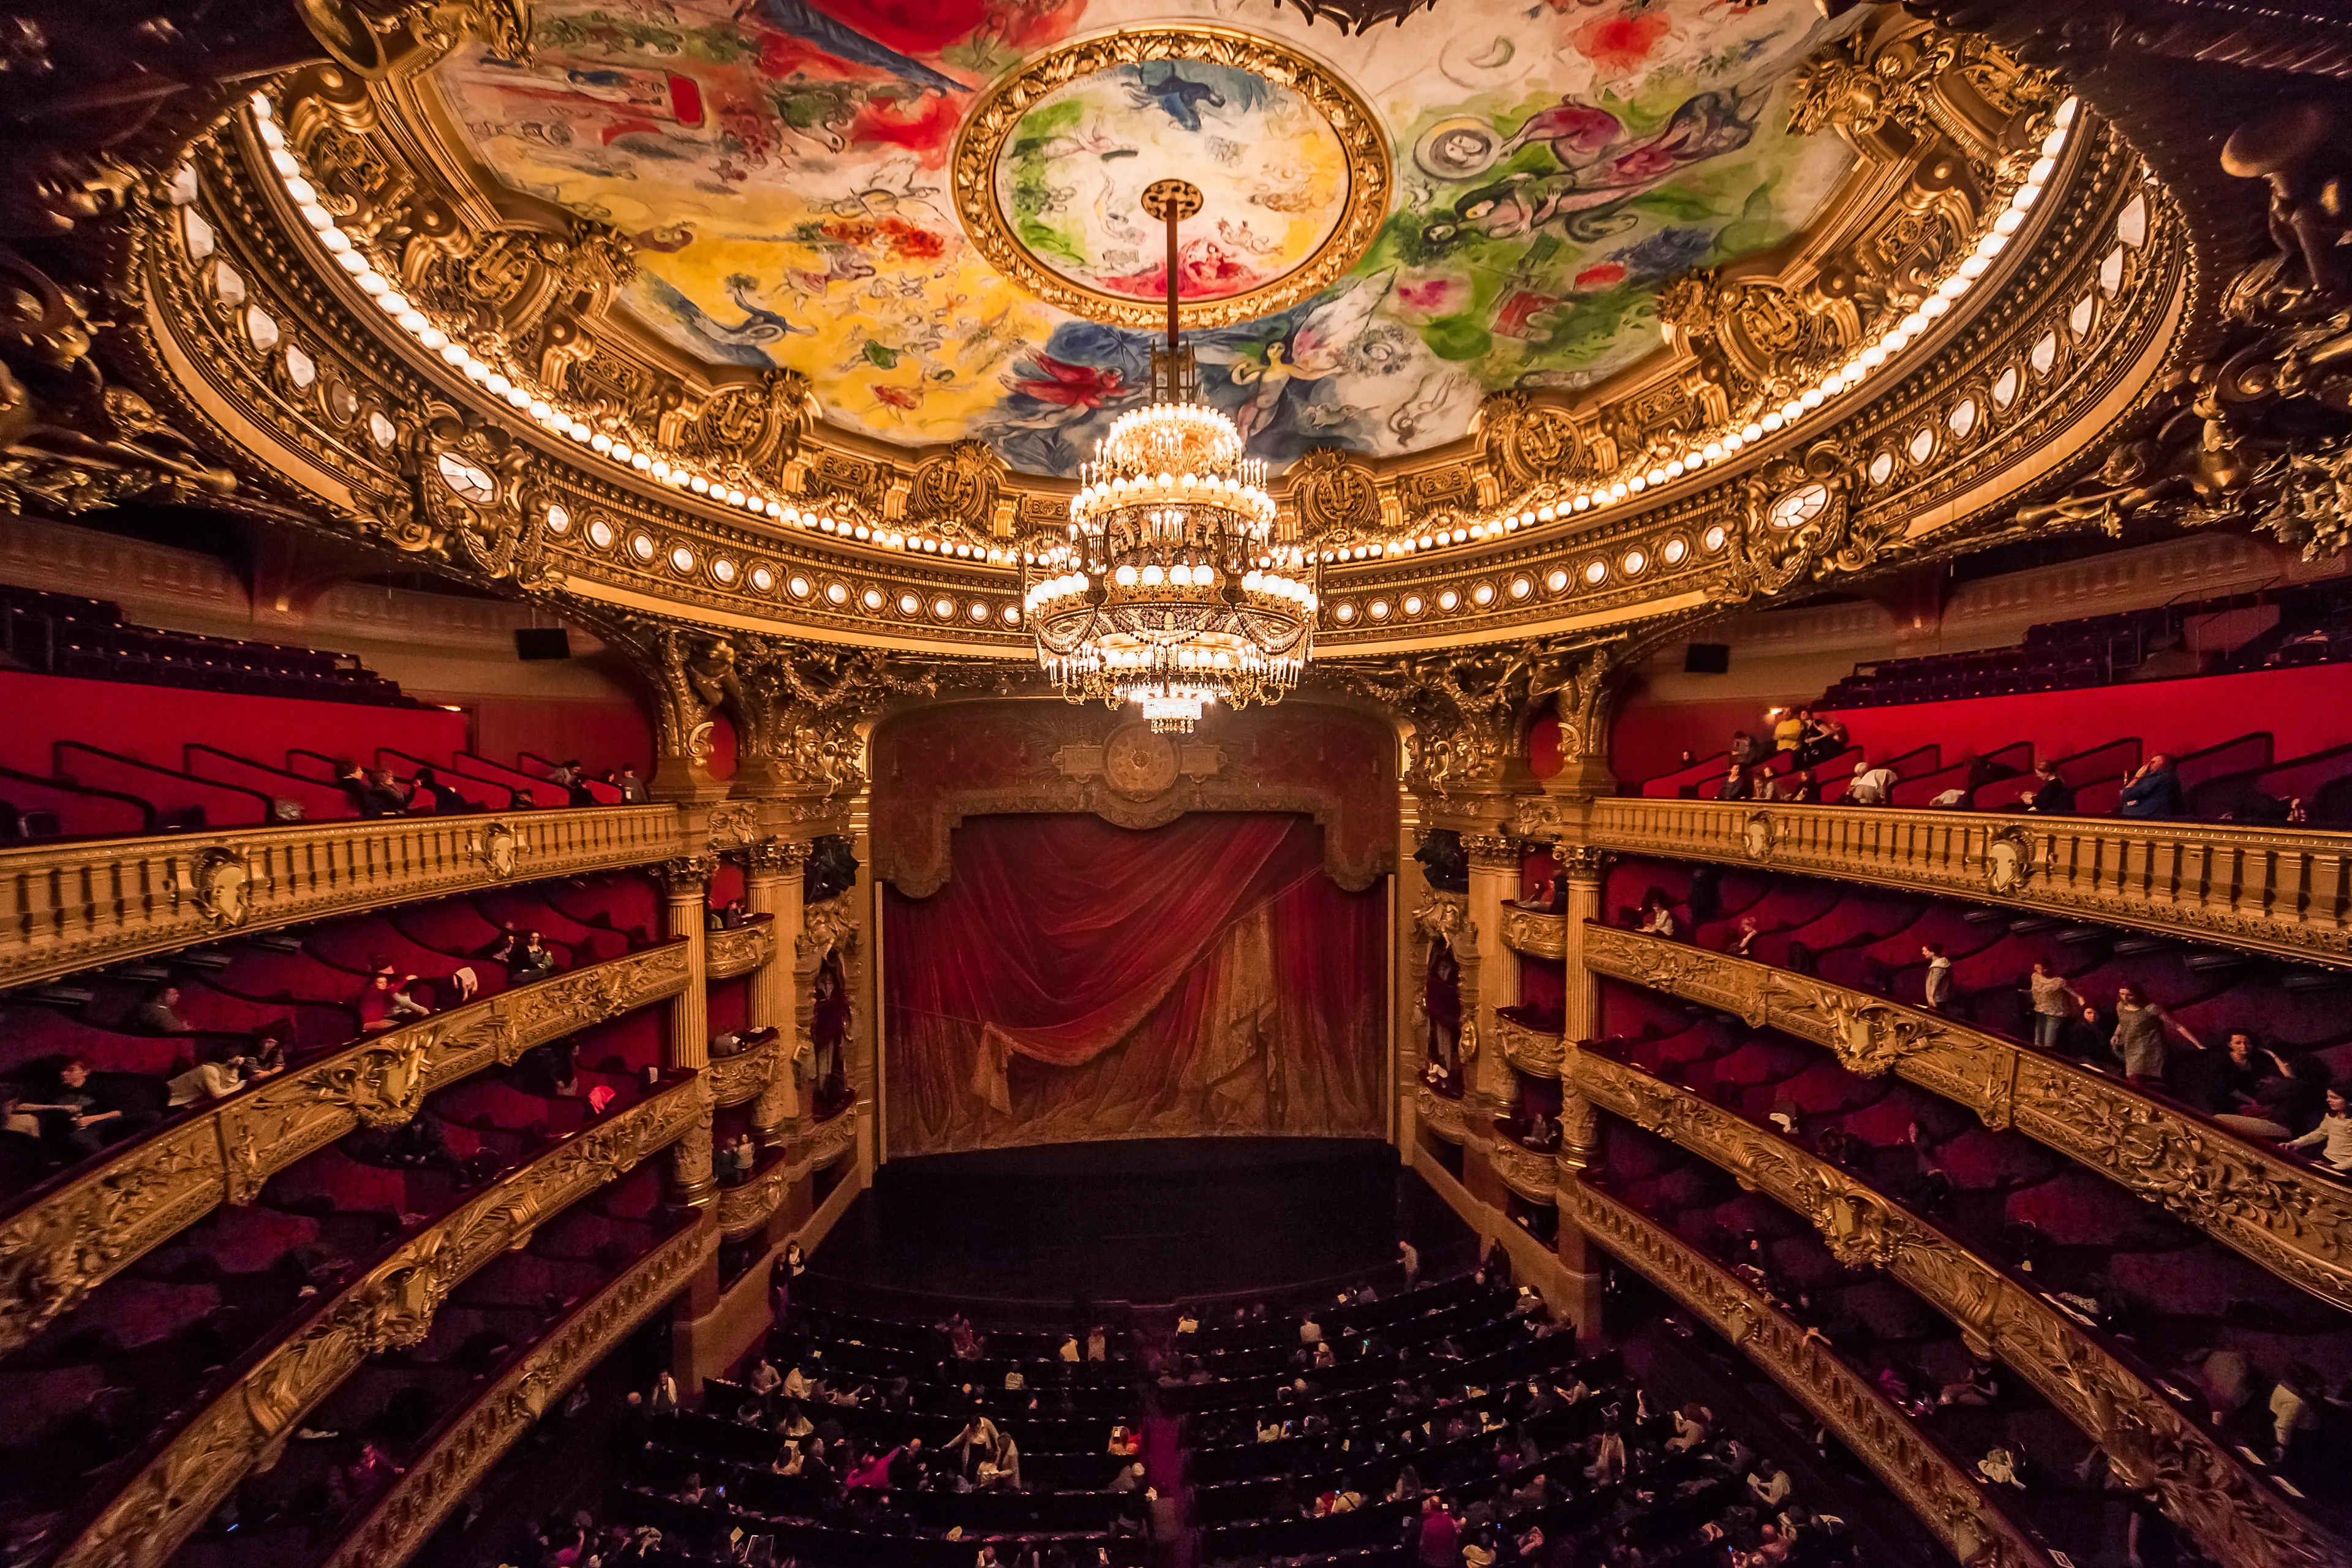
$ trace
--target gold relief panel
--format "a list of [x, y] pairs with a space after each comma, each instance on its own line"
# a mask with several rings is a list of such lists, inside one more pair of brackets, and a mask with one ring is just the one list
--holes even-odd
[[2052, 1568], [2053, 1561], [2029, 1532], [2009, 1518], [1979, 1484], [1867, 1382], [1771, 1302], [1667, 1230], [1602, 1192], [1580, 1184], [1561, 1186], [1561, 1215], [1697, 1315], [1761, 1368], [1851, 1447], [1963, 1563], [1980, 1568]]
[[1447, 1142], [1461, 1144], [1465, 1141], [1465, 1112], [1460, 1100], [1436, 1093], [1426, 1082], [1416, 1085], [1415, 1104], [1419, 1122]]
[[854, 1109], [845, 1109], [810, 1129], [802, 1148], [795, 1152], [791, 1167], [791, 1180], [796, 1182], [835, 1163], [854, 1148], [856, 1139], [858, 1116]]
[[1661, 990], [1826, 1047], [1850, 1069], [1871, 1077], [1889, 1071], [1971, 1110], [1990, 1128], [2011, 1127], [2166, 1207], [2282, 1278], [2339, 1307], [2352, 1308], [2352, 1197], [2327, 1177], [2110, 1077], [1928, 1013], [1765, 965], [1636, 932], [1593, 925], [1587, 930], [1586, 961], [1591, 971]]
[[709, 931], [706, 940], [706, 972], [709, 979], [724, 979], [749, 973], [766, 963], [774, 954], [775, 936], [772, 921], [750, 921], [740, 927]]
[[740, 1184], [720, 1188], [715, 1205], [719, 1231], [730, 1241], [740, 1239], [759, 1230], [774, 1213], [794, 1179], [791, 1162], [781, 1160]]
[[534, 1227], [708, 1121], [708, 1087], [698, 1078], [673, 1085], [576, 1135], [507, 1177], [435, 1225], [409, 1237], [363, 1276], [318, 1306], [303, 1325], [249, 1366], [241, 1378], [190, 1420], [59, 1556], [62, 1568], [153, 1568], [164, 1563], [248, 1472], [287, 1440], [299, 1421], [372, 1354], [418, 1344], [450, 1291], [502, 1253], [527, 1242]]
[[1491, 1019], [1496, 1040], [1509, 1065], [1520, 1071], [1538, 1077], [1559, 1079], [1567, 1049], [1562, 1034], [1545, 1033], [1526, 1026], [1498, 1013]]
[[1762, 839], [1774, 869], [1893, 886], [2145, 929], [2338, 967], [2352, 966], [2352, 846], [2338, 833], [2084, 818], [2036, 818], [2032, 828], [1979, 815], [1871, 807], [1794, 806], [1760, 814], [1746, 804], [1618, 797], [1596, 800], [1587, 819], [1590, 840], [1607, 850], [1742, 864], [1757, 859], [1756, 820], [1769, 819]]
[[755, 1100], [773, 1080], [778, 1073], [789, 1070], [788, 1037], [780, 1030], [773, 1037], [749, 1049], [732, 1055], [712, 1058], [706, 1070], [715, 1103], [725, 1107]]
[[2301, 1515], [2282, 1494], [2261, 1479], [2219, 1438], [2182, 1412], [2115, 1347], [2010, 1275], [1801, 1147], [1668, 1083], [1606, 1058], [1581, 1053], [1578, 1085], [1595, 1104], [1713, 1162], [1741, 1182], [1810, 1220], [1835, 1258], [1848, 1267], [1882, 1268], [1955, 1322], [1972, 1351], [2007, 1362], [2103, 1449], [2125, 1484], [2153, 1489], [2166, 1511], [2218, 1560], [2259, 1568], [2301, 1568], [2346, 1559], [2347, 1547]]
[[250, 1203], [271, 1175], [363, 1125], [382, 1128], [405, 1123], [431, 1091], [494, 1065], [511, 1065], [526, 1049], [684, 989], [688, 980], [685, 943], [673, 942], [523, 987], [380, 1035], [263, 1082], [150, 1138], [120, 1148], [106, 1163], [0, 1224], [0, 1352], [16, 1349], [117, 1272], [220, 1205]]
[[1505, 906], [1502, 931], [1506, 946], [1522, 954], [1556, 961], [1565, 961], [1565, 915]]
[[1546, 1205], [1556, 1204], [1559, 1169], [1555, 1156], [1527, 1150], [1498, 1132], [1486, 1148], [1486, 1155], [1503, 1183], [1520, 1196], [1532, 1203]]
[[410, 1466], [327, 1560], [327, 1568], [382, 1568], [405, 1561], [515, 1443], [621, 1341], [661, 1310], [693, 1274], [715, 1257], [720, 1232], [704, 1217], [673, 1236], [565, 1316], [545, 1338], [489, 1387], [482, 1391], [422, 1458]]

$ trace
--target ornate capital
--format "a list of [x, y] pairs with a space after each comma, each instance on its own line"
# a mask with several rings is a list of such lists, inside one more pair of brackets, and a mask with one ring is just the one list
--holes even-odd
[[648, 866], [647, 870], [665, 889], [668, 900], [674, 903], [704, 898], [718, 867], [717, 856], [695, 855], [674, 858]]
[[1609, 851], [1595, 845], [1556, 841], [1552, 846], [1552, 856], [1565, 876], [1573, 882], [1598, 883], [1604, 874], [1611, 857]]
[[1517, 871], [1522, 863], [1521, 843], [1516, 836], [1499, 833], [1465, 834], [1461, 841], [1473, 869]]

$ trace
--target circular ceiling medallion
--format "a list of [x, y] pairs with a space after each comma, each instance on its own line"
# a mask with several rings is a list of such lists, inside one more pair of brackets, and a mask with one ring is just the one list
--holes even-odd
[[1002, 271], [1044, 302], [1092, 320], [1147, 329], [1164, 321], [1167, 272], [1164, 230], [1145, 213], [1141, 194], [1156, 181], [1179, 176], [1202, 187], [1206, 202], [1178, 226], [1181, 323], [1202, 330], [1265, 316], [1316, 294], [1349, 271], [1371, 245], [1387, 216], [1392, 183], [1388, 138], [1366, 104], [1324, 67], [1276, 42], [1209, 27], [1138, 28], [1065, 45], [1032, 60], [992, 87], [963, 125], [954, 157], [958, 214], [972, 244]]

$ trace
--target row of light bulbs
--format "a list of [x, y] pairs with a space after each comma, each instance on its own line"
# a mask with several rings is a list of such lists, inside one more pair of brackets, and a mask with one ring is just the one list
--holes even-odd
[[1167, 503], [1181, 506], [1212, 505], [1245, 516], [1257, 537], [1273, 526], [1277, 504], [1263, 489], [1237, 479], [1163, 472], [1158, 476], [1119, 477], [1087, 484], [1073, 498], [1070, 509], [1074, 529], [1086, 525], [1096, 510]]
[[464, 341], [436, 322], [395, 287], [336, 222], [289, 147], [268, 96], [256, 91], [247, 101], [255, 130], [272, 168], [323, 250], [386, 315], [445, 363], [552, 433], [567, 437], [616, 465], [670, 487], [784, 524], [912, 553], [928, 553], [1003, 565], [1017, 564], [1018, 552], [929, 537], [836, 518], [718, 478], [679, 460], [614, 437], [559, 406], [543, 389], [479, 357]]
[[1913, 311], [1844, 363], [1783, 405], [1735, 429], [1726, 430], [1693, 444], [1675, 458], [1579, 493], [1571, 498], [1452, 530], [1324, 552], [1326, 563], [1405, 553], [1494, 537], [1568, 516], [1607, 508], [1723, 459], [1789, 426], [1855, 387], [1914, 343], [1984, 276], [2026, 220], [2052, 177], [2079, 111], [2079, 100], [2071, 95], [2062, 102], [2025, 177], [1972, 250]]

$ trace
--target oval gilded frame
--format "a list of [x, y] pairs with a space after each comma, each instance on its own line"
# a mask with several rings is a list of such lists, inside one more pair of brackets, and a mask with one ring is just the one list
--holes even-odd
[[1298, 95], [1321, 114], [1339, 141], [1349, 182], [1340, 218], [1308, 258], [1274, 283], [1224, 298], [1180, 304], [1180, 326], [1189, 329], [1214, 328], [1266, 316], [1318, 293], [1349, 271], [1370, 248], [1386, 220], [1394, 187], [1392, 151], [1378, 115], [1331, 68], [1285, 44], [1222, 27], [1177, 25], [1120, 30], [1065, 43], [1018, 67], [988, 89], [960, 131], [952, 159], [957, 214], [967, 237], [990, 263], [1040, 301], [1085, 319], [1141, 330], [1164, 325], [1165, 304], [1091, 289], [1037, 262], [1016, 237], [998, 200], [996, 167], [1001, 152], [1023, 118], [1045, 97], [1074, 81], [1118, 66], [1151, 62], [1202, 62], [1251, 71]]

